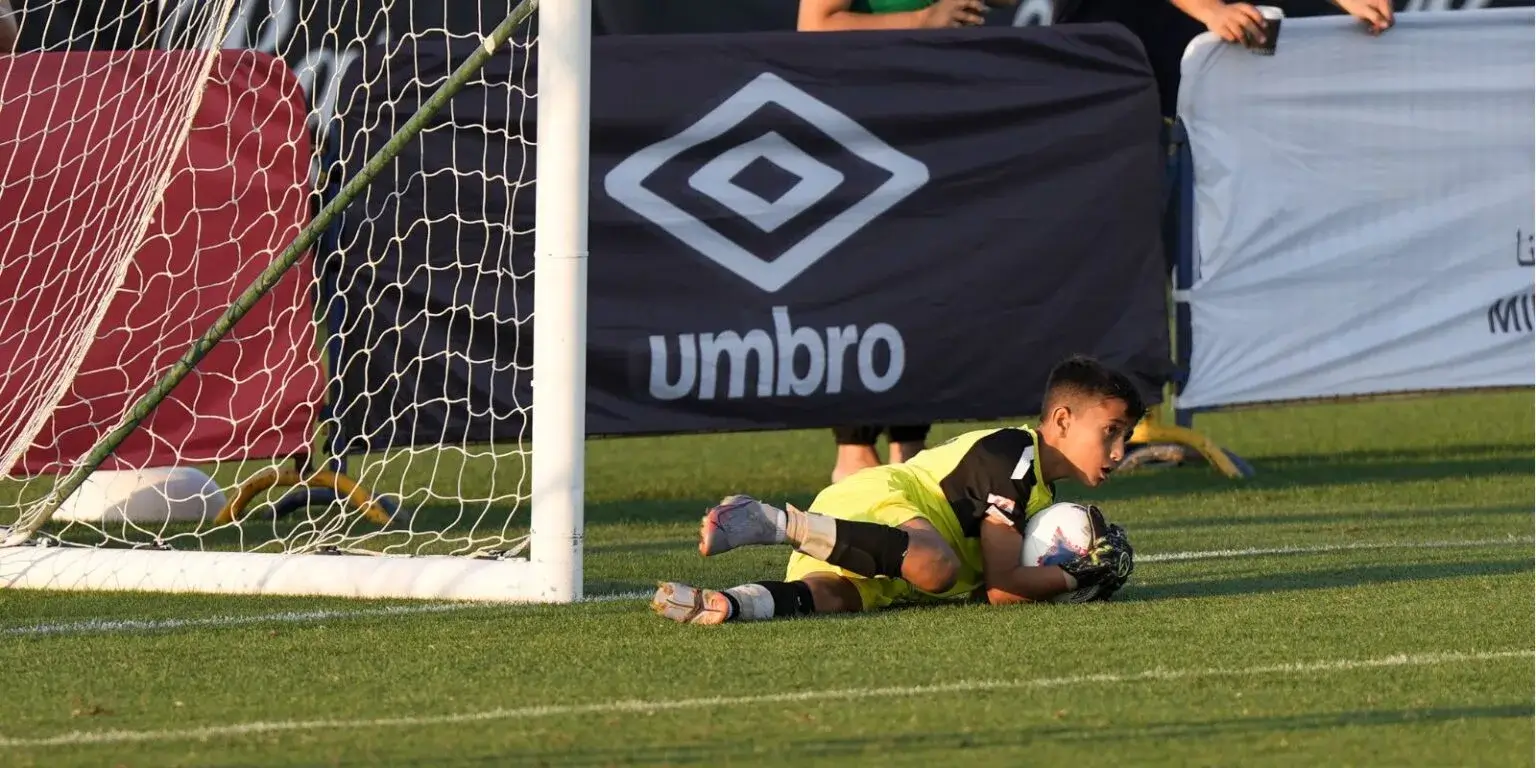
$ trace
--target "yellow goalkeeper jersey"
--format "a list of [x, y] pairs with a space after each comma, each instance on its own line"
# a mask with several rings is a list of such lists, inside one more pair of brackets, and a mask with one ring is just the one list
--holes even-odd
[[903, 580], [862, 577], [797, 552], [791, 555], [785, 580], [803, 579], [814, 573], [832, 573], [851, 581], [859, 591], [867, 611], [899, 601], [957, 597], [969, 594], [982, 585], [984, 571], [979, 537], [991, 495], [1014, 501], [1013, 520], [1021, 532], [1028, 517], [1054, 503], [1054, 486], [1043, 481], [1038, 460], [1038, 437], [1032, 429], [1021, 427], [971, 431], [920, 453], [903, 464], [868, 468], [824, 489], [811, 506], [811, 511], [837, 518], [877, 523], [897, 527], [916, 517], [928, 520], [962, 560], [954, 586], [944, 594], [932, 595], [915, 590]]
[[978, 539], [982, 521], [989, 506], [988, 496], [999, 496], [1015, 501], [1014, 520], [1021, 530], [1026, 519], [1054, 502], [1054, 485], [1043, 481], [1038, 457], [1038, 434], [1029, 427], [1012, 427], [968, 432], [939, 445], [921, 452], [897, 468], [911, 473], [928, 492], [928, 498], [919, 500], [934, 511], [948, 512], [963, 539]]

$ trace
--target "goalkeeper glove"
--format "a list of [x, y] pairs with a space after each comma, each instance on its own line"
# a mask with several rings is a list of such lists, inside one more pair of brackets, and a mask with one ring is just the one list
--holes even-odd
[[1106, 598], [1124, 585], [1134, 569], [1134, 553], [1123, 528], [1118, 525], [1109, 525], [1104, 534], [1094, 541], [1086, 553], [1073, 560], [1059, 566], [1076, 580], [1079, 588], [1099, 586], [1098, 599]]

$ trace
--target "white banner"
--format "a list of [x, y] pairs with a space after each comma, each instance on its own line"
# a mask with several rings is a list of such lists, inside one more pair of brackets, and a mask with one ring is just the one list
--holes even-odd
[[1190, 379], [1178, 402], [1188, 408], [1323, 397], [1536, 384], [1532, 329], [1533, 231], [1536, 227], [1536, 112], [1532, 8], [1399, 15], [1396, 27], [1373, 39], [1348, 17], [1286, 19], [1273, 57], [1260, 56], [1203, 34], [1185, 52], [1179, 104], [1194, 160], [1194, 283], [1180, 298], [1190, 302], [1193, 328]]

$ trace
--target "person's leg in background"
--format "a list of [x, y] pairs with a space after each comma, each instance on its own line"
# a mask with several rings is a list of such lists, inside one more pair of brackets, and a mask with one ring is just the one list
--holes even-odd
[[885, 427], [865, 425], [838, 427], [833, 430], [837, 445], [837, 458], [831, 477], [834, 483], [863, 469], [881, 465], [881, 461], [876, 445], [882, 432], [889, 432], [889, 464], [901, 464], [924, 449], [931, 425], [921, 424]]
[[884, 426], [844, 426], [834, 428], [833, 432], [837, 446], [836, 462], [831, 475], [832, 482], [837, 482], [863, 469], [878, 466], [882, 463], [876, 449], [876, 444], [880, 435], [884, 430]]
[[920, 425], [890, 426], [888, 430], [890, 443], [889, 452], [889, 464], [899, 464], [905, 462], [924, 449], [931, 425], [927, 424]]

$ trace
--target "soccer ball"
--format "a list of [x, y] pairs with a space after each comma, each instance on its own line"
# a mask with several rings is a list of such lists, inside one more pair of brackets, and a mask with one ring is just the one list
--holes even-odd
[[[1068, 562], [1086, 553], [1094, 540], [1104, 532], [1096, 530], [1094, 517], [1084, 505], [1065, 502], [1053, 505], [1033, 515], [1026, 524], [1021, 560], [1024, 566], [1055, 565]], [[1078, 603], [1091, 601], [1098, 595], [1099, 586], [1092, 586], [1055, 596], [1051, 601], [1059, 603]]]

